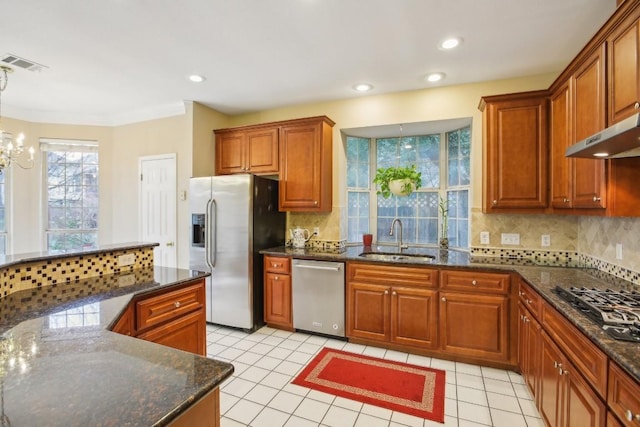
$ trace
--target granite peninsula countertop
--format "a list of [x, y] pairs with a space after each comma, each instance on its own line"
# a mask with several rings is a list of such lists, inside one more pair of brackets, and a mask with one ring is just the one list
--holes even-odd
[[[626, 342], [613, 339], [588, 317], [560, 298], [553, 290], [557, 286], [568, 288], [572, 286], [619, 290], [633, 290], [640, 291], [640, 286], [596, 269], [585, 268], [577, 263], [571, 262], [548, 260], [514, 259], [490, 257], [475, 257], [466, 252], [453, 250], [443, 251], [436, 248], [410, 248], [402, 253], [417, 254], [428, 254], [434, 257], [432, 261], [420, 261], [409, 257], [399, 260], [384, 261], [388, 264], [403, 265], [430, 266], [441, 268], [481, 269], [491, 271], [516, 272], [552, 306], [565, 316], [568, 320], [586, 335], [614, 361], [624, 368], [630, 375], [640, 382], [640, 343]], [[325, 252], [285, 247], [272, 248], [261, 251], [264, 255], [289, 256], [293, 258], [333, 261], [354, 261], [378, 263], [383, 261], [369, 260], [359, 255], [364, 252], [396, 252], [396, 248], [391, 246], [372, 247], [364, 251], [362, 246], [351, 246], [341, 252]]]
[[231, 375], [234, 369], [231, 364], [115, 333], [109, 330], [134, 296], [204, 277], [205, 273], [182, 269], [151, 267], [128, 272], [41, 287], [14, 293], [0, 299], [0, 382], [4, 398], [0, 413], [14, 426], [122, 426], [126, 425], [165, 426]]

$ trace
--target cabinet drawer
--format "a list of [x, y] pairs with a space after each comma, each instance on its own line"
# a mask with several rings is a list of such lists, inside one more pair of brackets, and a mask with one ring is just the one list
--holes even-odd
[[510, 278], [509, 274], [503, 274], [480, 272], [450, 271], [442, 271], [440, 274], [441, 288], [444, 290], [467, 291], [481, 290], [483, 292], [505, 294], [509, 292]]
[[147, 298], [136, 302], [137, 319], [137, 329], [141, 330], [176, 318], [198, 309], [204, 306], [205, 292], [204, 281], [201, 281], [197, 284], [193, 285]]
[[540, 296], [537, 292], [532, 289], [524, 282], [520, 280], [519, 287], [519, 299], [522, 303], [536, 319], [540, 318], [541, 307], [542, 301]]
[[290, 258], [286, 257], [277, 257], [264, 255], [264, 261], [265, 271], [267, 272], [285, 274], [290, 274]]
[[544, 327], [554, 340], [567, 356], [571, 363], [575, 365], [589, 383], [602, 398], [606, 397], [607, 387], [607, 371], [608, 359], [606, 355], [600, 350], [581, 332], [553, 308], [546, 303], [542, 303], [542, 322]]
[[608, 404], [610, 408], [622, 421], [624, 426], [636, 426], [640, 425], [640, 385], [628, 375], [618, 366], [612, 362], [609, 367]]
[[381, 265], [364, 263], [349, 262], [347, 266], [347, 273], [348, 281], [354, 281], [362, 283], [382, 284], [388, 286], [406, 285], [411, 286], [434, 287], [437, 285], [437, 270], [433, 269], [412, 267]]

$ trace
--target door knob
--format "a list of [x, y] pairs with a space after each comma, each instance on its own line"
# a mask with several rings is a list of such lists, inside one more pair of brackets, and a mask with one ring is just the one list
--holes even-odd
[[172, 240], [171, 242], [167, 242], [166, 245], [168, 247], [172, 247], [174, 246], [174, 242]]

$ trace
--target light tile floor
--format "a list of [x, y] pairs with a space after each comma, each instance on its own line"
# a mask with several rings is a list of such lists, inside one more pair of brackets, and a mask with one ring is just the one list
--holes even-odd
[[531, 396], [520, 375], [514, 372], [442, 360], [374, 347], [348, 343], [343, 341], [298, 332], [294, 333], [265, 327], [251, 334], [229, 328], [207, 325], [208, 357], [231, 362], [235, 368], [234, 374], [221, 386], [221, 427], [249, 426], [258, 427], [292, 426], [297, 427], [317, 426], [338, 427], [356, 426], [361, 427], [417, 427], [444, 426], [439, 423], [293, 385], [291, 381], [322, 347], [330, 347], [352, 352], [446, 370], [445, 411], [445, 426], [472, 427], [486, 426], [509, 427], [544, 427]]

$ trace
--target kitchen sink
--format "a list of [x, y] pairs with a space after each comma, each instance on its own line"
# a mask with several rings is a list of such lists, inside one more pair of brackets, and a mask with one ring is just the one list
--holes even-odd
[[362, 257], [373, 260], [382, 261], [409, 261], [430, 262], [434, 262], [435, 256], [423, 254], [396, 253], [370, 252], [358, 254]]

